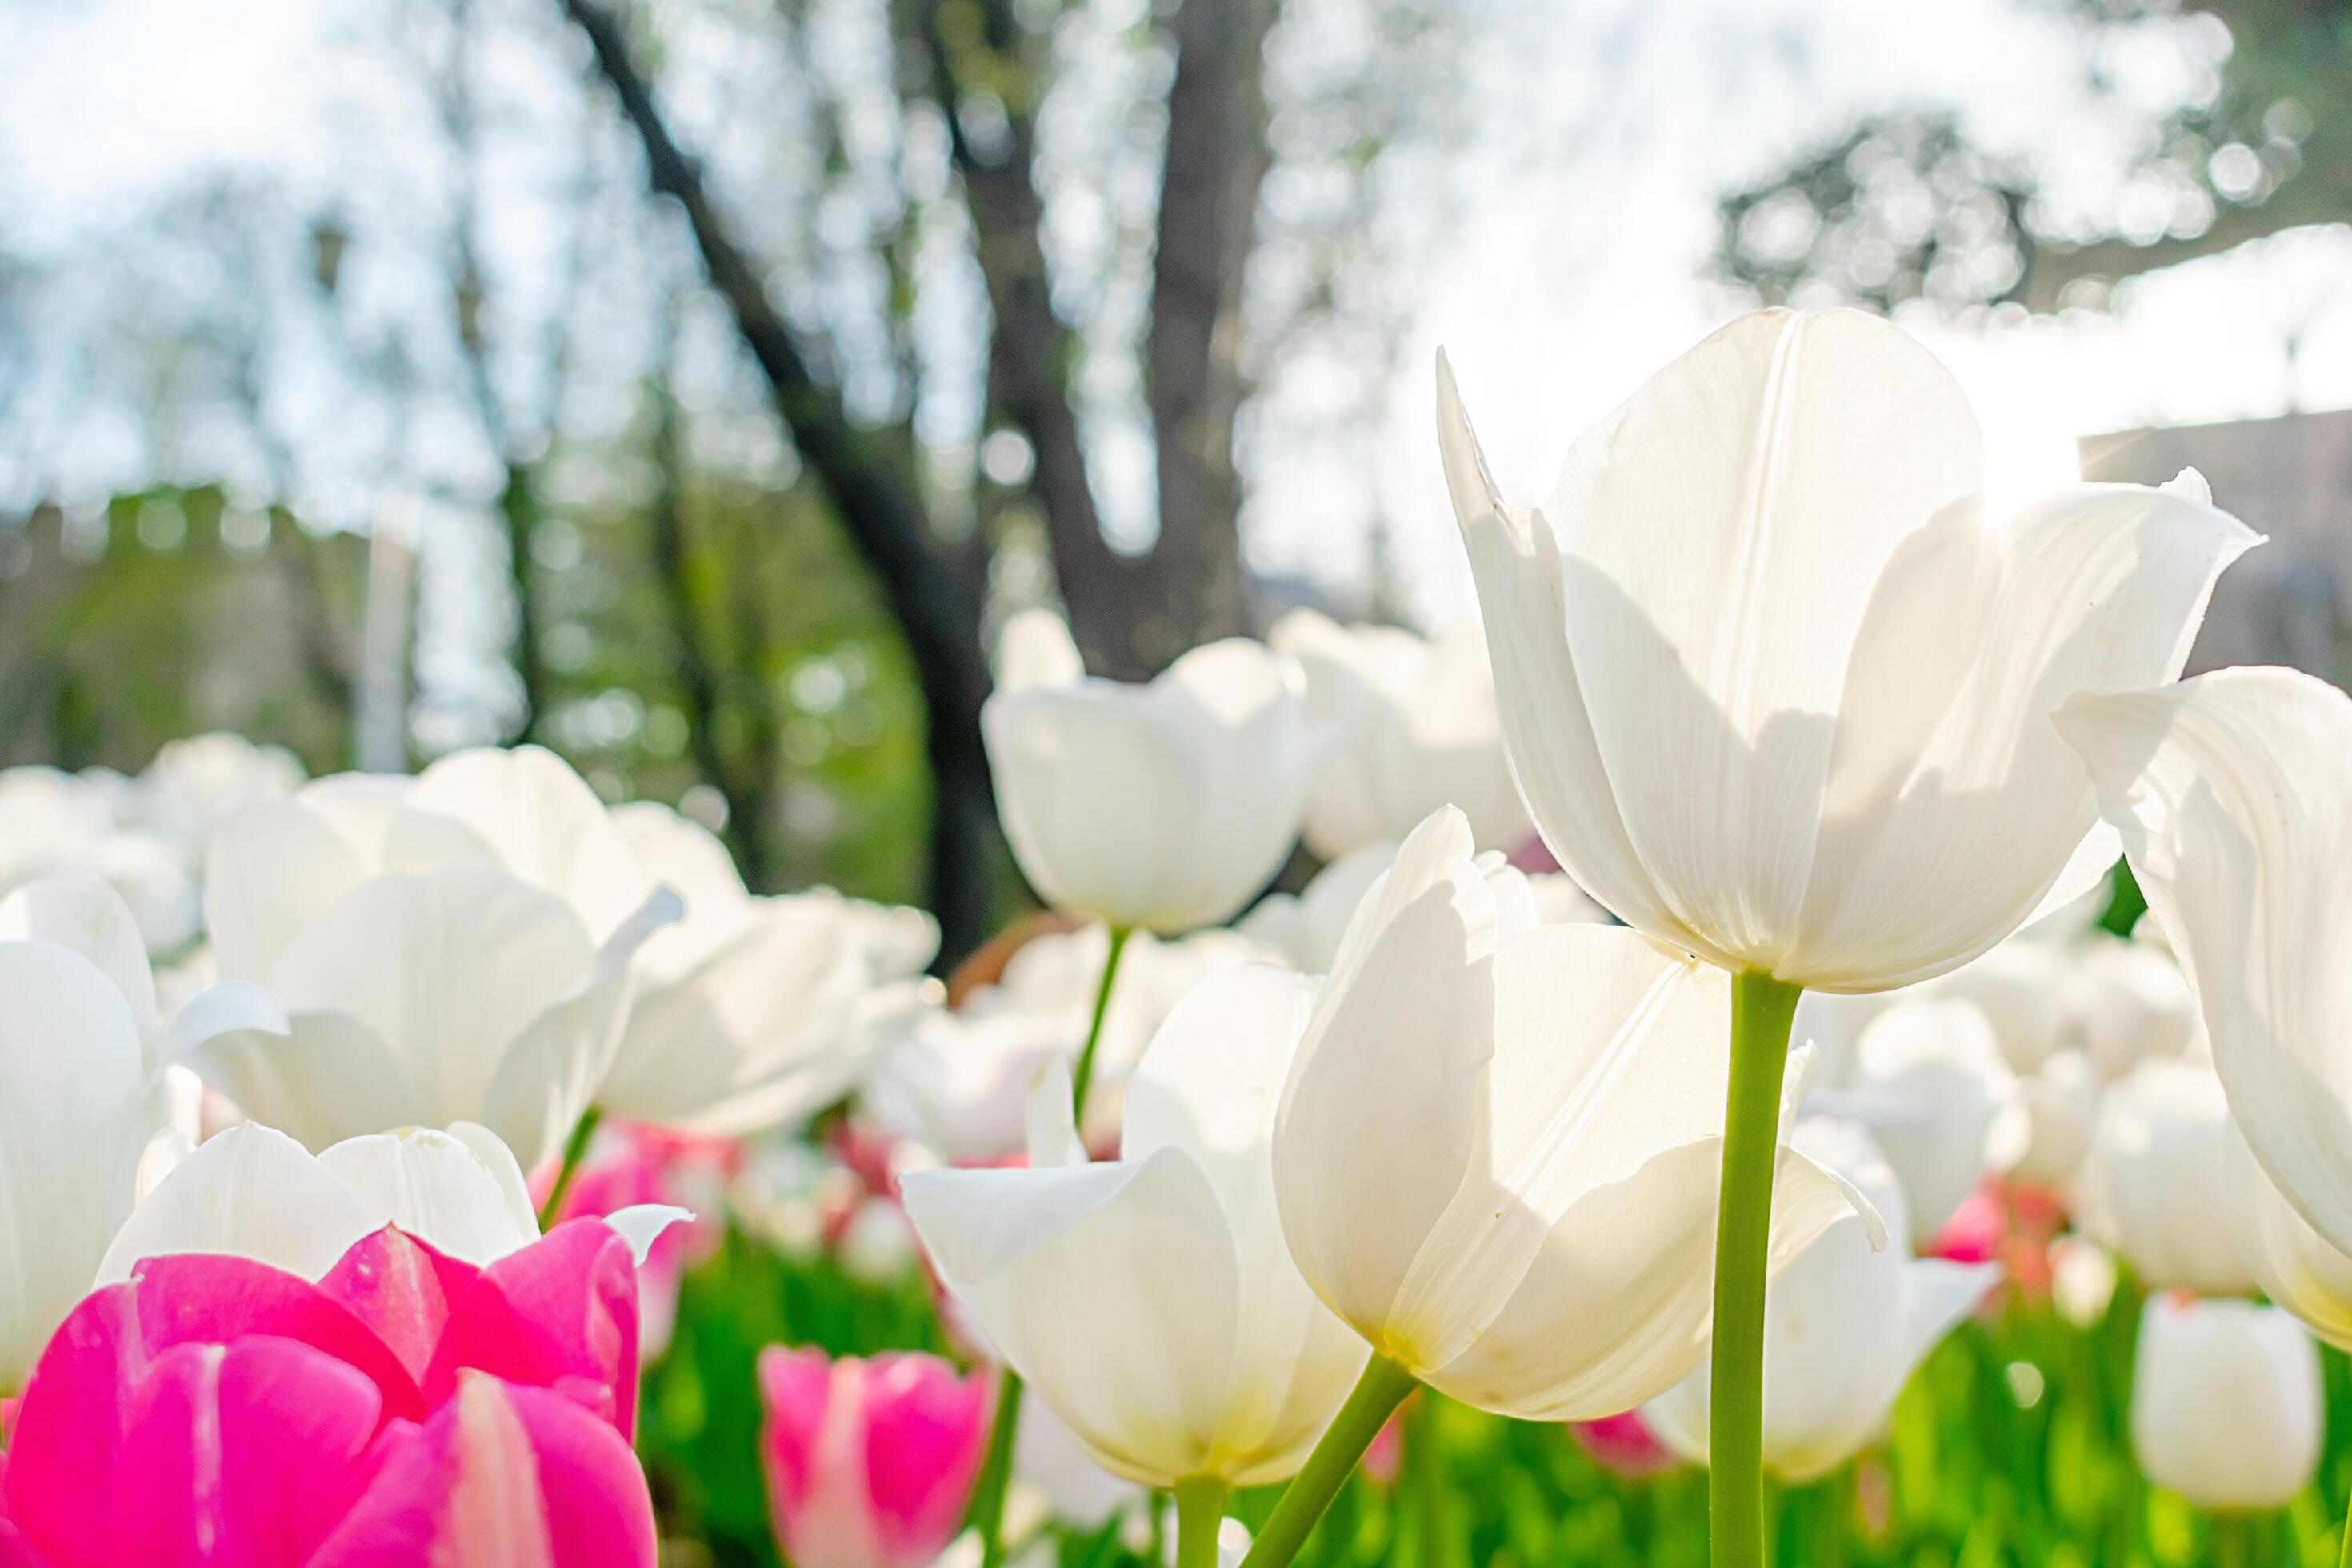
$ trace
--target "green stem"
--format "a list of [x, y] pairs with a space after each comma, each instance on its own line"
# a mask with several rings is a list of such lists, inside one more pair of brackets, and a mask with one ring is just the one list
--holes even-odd
[[1397, 1363], [1375, 1352], [1354, 1388], [1294, 1479], [1290, 1482], [1244, 1559], [1242, 1568], [1286, 1568], [1395, 1408], [1419, 1384], [1412, 1373]]
[[2252, 1568], [2255, 1561], [2253, 1547], [2254, 1520], [2249, 1514], [2216, 1514], [2210, 1519], [2210, 1559], [2214, 1568]]
[[1094, 1000], [1088, 1030], [1073, 1073], [1073, 1113], [1083, 1135], [1084, 1112], [1107, 1013], [1122, 953], [1131, 934], [1131, 929], [1115, 926], [1109, 927], [1108, 954]]
[[1753, 970], [1734, 976], [1728, 1086], [1721, 1162], [1709, 1397], [1709, 1490], [1712, 1568], [1764, 1568], [1765, 1553], [1761, 1458], [1765, 1293], [1780, 1100], [1790, 1028], [1801, 988]]
[[1003, 1522], [1020, 1410], [1024, 1390], [1022, 1381], [1007, 1366], [1002, 1373], [988, 1449], [975, 1488], [971, 1521], [982, 1544], [982, 1568], [1000, 1568], [1006, 1556]]
[[[1009, 1364], [1003, 1369], [989, 1447], [975, 1487], [971, 1517], [982, 1542], [982, 1568], [1001, 1568], [1006, 1554], [1002, 1526], [1024, 1386]], [[1103, 971], [1096, 993], [1088, 1030], [1073, 1075], [1073, 1118], [1082, 1133], [1085, 1105], [1114, 983], [1130, 931], [1126, 928], [1112, 926]]]
[[2339, 1561], [2343, 1568], [2352, 1568], [2352, 1510], [2347, 1510], [2347, 1514], [2343, 1531], [2343, 1538]]
[[1447, 1483], [1436, 1429], [1437, 1402], [1434, 1394], [1426, 1394], [1404, 1415], [1402, 1482], [1412, 1498], [1420, 1547], [1419, 1568], [1450, 1568], [1451, 1541], [1444, 1504]]
[[560, 1214], [562, 1203], [580, 1170], [591, 1141], [603, 1115], [601, 1109], [592, 1104], [583, 1110], [572, 1127], [564, 1143], [556, 1177], [537, 1215], [542, 1231], [551, 1227]]
[[1218, 1536], [1229, 1488], [1222, 1477], [1198, 1476], [1179, 1481], [1174, 1488], [1177, 1525], [1176, 1568], [1216, 1568], [1218, 1558]]

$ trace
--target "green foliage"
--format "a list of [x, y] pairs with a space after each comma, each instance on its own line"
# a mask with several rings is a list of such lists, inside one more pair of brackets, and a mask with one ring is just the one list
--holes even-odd
[[[2145, 1483], [2133, 1464], [2126, 1421], [2142, 1292], [2126, 1278], [2104, 1318], [2085, 1331], [2008, 1288], [1988, 1317], [1963, 1326], [1927, 1359], [1897, 1405], [1887, 1442], [1815, 1485], [1774, 1489], [1767, 1504], [1775, 1562], [1786, 1568], [2177, 1568], [2209, 1563], [2335, 1568], [2346, 1498], [2352, 1490], [2352, 1367], [2335, 1351], [2324, 1353], [2331, 1443], [2317, 1482], [2279, 1516], [2216, 1521]], [[1504, 1421], [1423, 1394], [1405, 1408], [1405, 1467], [1392, 1485], [1356, 1477], [1297, 1561], [1318, 1568], [1704, 1568], [1708, 1556], [1705, 1475], [1687, 1467], [1638, 1480], [1612, 1477], [1559, 1426]], [[944, 1346], [919, 1283], [885, 1291], [852, 1281], [822, 1259], [788, 1263], [740, 1232], [688, 1284], [676, 1349], [649, 1374], [642, 1445], [662, 1500], [676, 1563], [774, 1563], [756, 1451], [759, 1409], [751, 1367], [763, 1342], [812, 1342], [837, 1353]], [[1111, 1530], [1059, 1536], [1060, 1568], [1143, 1568], [1150, 1560]], [[1255, 1526], [1270, 1512], [1278, 1488], [1237, 1496], [1232, 1511]]]

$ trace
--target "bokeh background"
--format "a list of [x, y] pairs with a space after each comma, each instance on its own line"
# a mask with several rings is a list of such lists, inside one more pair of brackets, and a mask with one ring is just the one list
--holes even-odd
[[[2352, 612], [2352, 4], [2345, 0], [8, 0], [0, 27], [0, 762], [137, 773], [172, 737], [224, 729], [290, 750], [305, 770], [404, 769], [460, 745], [531, 740], [562, 752], [608, 797], [664, 799], [722, 835], [754, 889], [830, 886], [937, 912], [944, 973], [1032, 905], [998, 838], [976, 723], [994, 629], [1027, 605], [1063, 609], [1095, 673], [1138, 679], [1202, 639], [1264, 627], [1290, 606], [1431, 628], [1473, 608], [1432, 435], [1434, 350], [1448, 347], [1507, 491], [1539, 495], [1569, 437], [1717, 321], [1761, 301], [1885, 310], [1943, 354], [1978, 403], [2004, 501], [2078, 476], [2162, 480], [2188, 463], [2272, 543], [2224, 584], [2195, 662], [2286, 661], [2342, 681]], [[2326, 1357], [2334, 1435], [2321, 1480], [2285, 1516], [2230, 1534], [2139, 1480], [2124, 1434], [2136, 1308], [2131, 1282], [2074, 1303], [2047, 1279], [1940, 1347], [1898, 1407], [1893, 1447], [1775, 1505], [1784, 1563], [2073, 1564], [2327, 1561], [2352, 1475], [2352, 1373]], [[650, 1377], [645, 1448], [680, 1563], [772, 1563], [749, 1370], [759, 1345], [787, 1338], [845, 1352], [944, 1344], [919, 1274], [863, 1280], [817, 1248], [734, 1226], [687, 1281], [675, 1350]], [[1629, 1486], [1555, 1428], [1513, 1426], [1431, 1402], [1406, 1426], [1435, 1462], [1349, 1489], [1311, 1555], [1323, 1563], [1702, 1563], [1704, 1477], [1688, 1469]], [[0, 888], [56, 860], [59, 818], [0, 795]], [[1150, 1545], [1114, 1527], [1060, 1545], [1063, 1568], [1144, 1561]], [[2126, 885], [2105, 920], [2120, 935], [2138, 909]]]

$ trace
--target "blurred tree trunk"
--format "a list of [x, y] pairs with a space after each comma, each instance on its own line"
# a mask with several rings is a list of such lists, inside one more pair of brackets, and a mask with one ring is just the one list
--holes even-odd
[[698, 165], [678, 147], [635, 61], [617, 15], [602, 0], [562, 0], [566, 13], [588, 38], [597, 67], [643, 146], [651, 187], [682, 206], [712, 286], [730, 307], [740, 335], [769, 384], [779, 414], [860, 555], [876, 574], [908, 645], [927, 710], [926, 747], [934, 783], [930, 842], [930, 905], [942, 931], [940, 963], [952, 963], [984, 939], [991, 916], [987, 845], [993, 820], [992, 795], [977, 719], [989, 685], [977, 605], [935, 534], [908, 467], [886, 433], [862, 431], [852, 424], [837, 393], [813, 375], [788, 327], [765, 293], [760, 276], [711, 198]]
[[[1197, 642], [1249, 629], [1248, 585], [1239, 550], [1240, 487], [1233, 453], [1234, 418], [1248, 389], [1240, 357], [1240, 299], [1260, 189], [1270, 163], [1263, 89], [1264, 43], [1278, 10], [1276, 0], [1185, 0], [1171, 18], [1177, 72], [1170, 93], [1147, 353], [1147, 396], [1157, 447], [1159, 534], [1147, 552], [1127, 556], [1110, 547], [1088, 479], [1070, 378], [1081, 348], [1076, 332], [1052, 310], [1034, 164], [1035, 111], [1043, 86], [1042, 39], [1027, 33], [1008, 0], [922, 0], [923, 26], [995, 316], [988, 378], [992, 416], [1025, 435], [1036, 455], [1033, 489], [1045, 514], [1052, 560], [1076, 637], [1095, 673], [1144, 679]], [[984, 90], [1004, 105], [1005, 133], [984, 147], [964, 133], [956, 107], [965, 94]]]

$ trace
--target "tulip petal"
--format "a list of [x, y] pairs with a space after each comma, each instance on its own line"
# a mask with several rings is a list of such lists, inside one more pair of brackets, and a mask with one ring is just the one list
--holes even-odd
[[422, 1384], [427, 1374], [455, 1301], [471, 1288], [479, 1272], [475, 1266], [448, 1257], [395, 1226], [387, 1225], [352, 1246], [320, 1281], [320, 1290], [364, 1322], [399, 1358], [411, 1375]]
[[469, 1373], [427, 1425], [388, 1431], [381, 1468], [373, 1484], [311, 1562], [311, 1568], [408, 1568], [429, 1562], [440, 1568], [652, 1568], [656, 1560], [656, 1527], [645, 1478], [625, 1440], [606, 1425], [559, 1395]]
[[557, 1390], [609, 1422], [625, 1437], [633, 1432], [638, 1373], [638, 1341], [635, 1272], [630, 1245], [599, 1217], [560, 1224], [542, 1239], [490, 1263], [450, 1305], [450, 1315], [424, 1382], [429, 1398], [446, 1399], [468, 1371], [487, 1372], [509, 1382]]
[[197, 1147], [158, 1184], [116, 1234], [96, 1271], [100, 1283], [127, 1279], [142, 1259], [177, 1254], [223, 1254], [250, 1258], [313, 1280], [325, 1275], [348, 1249], [384, 1222], [364, 1202], [291, 1138], [260, 1123], [246, 1122], [226, 1130]]
[[[1581, 1420], [1613, 1415], [1664, 1392], [1690, 1372], [1706, 1352], [1709, 1329], [1720, 1138], [1706, 1138], [1663, 1151], [1626, 1178], [1583, 1195], [1549, 1230], [1538, 1253], [1486, 1330], [1450, 1363], [1423, 1374], [1431, 1386], [1475, 1407], [1524, 1420]], [[1856, 1217], [1858, 1199], [1851, 1187], [1803, 1155], [1783, 1148], [1777, 1171], [1769, 1268], [1776, 1273], [1833, 1224]]]
[[218, 973], [227, 980], [257, 982], [267, 979], [275, 963], [307, 926], [367, 878], [372, 868], [330, 813], [320, 808], [330, 786], [313, 784], [291, 800], [257, 802], [235, 811], [216, 826], [207, 849], [205, 885], [205, 926]]
[[2263, 1171], [2233, 1126], [2230, 1139], [2229, 1185], [2235, 1206], [2244, 1217], [2239, 1235], [2247, 1262], [2264, 1296], [2296, 1317], [2324, 1341], [2339, 1349], [2352, 1349], [2352, 1257], [2336, 1248], [2301, 1216]]
[[[319, 1154], [319, 1163], [361, 1200], [372, 1215], [415, 1236], [429, 1238], [437, 1252], [479, 1267], [528, 1245], [540, 1236], [535, 1215], [527, 1205], [518, 1211], [512, 1202], [512, 1191], [496, 1165], [487, 1163], [479, 1147], [452, 1134], [427, 1128], [415, 1128], [397, 1132], [370, 1134], [339, 1142]], [[512, 1154], [484, 1134], [480, 1144], [496, 1146], [498, 1157], [520, 1184]]]
[[0, 1391], [15, 1391], [50, 1332], [88, 1287], [108, 1237], [130, 1212], [144, 1124], [141, 1111], [145, 1091], [137, 1026], [116, 984], [79, 952], [48, 941], [0, 942]]
[[[406, 836], [431, 830], [419, 817], [438, 817], [465, 826], [520, 879], [574, 908], [600, 942], [640, 907], [651, 890], [604, 804], [570, 764], [541, 746], [524, 746], [472, 748], [442, 756], [417, 775], [403, 802], [405, 811], [393, 836], [392, 862], [401, 865]], [[429, 849], [412, 862], [421, 868], [436, 863]]]
[[909, 1174], [901, 1184], [908, 1215], [950, 1287], [1013, 1366], [1112, 1471], [1154, 1485], [1203, 1471], [1213, 1460], [1236, 1334], [1237, 1266], [1215, 1192], [1190, 1154], [1171, 1146], [1138, 1163], [1099, 1164], [1049, 1171], [940, 1170]]
[[17, 888], [0, 902], [0, 941], [41, 940], [68, 947], [91, 962], [115, 984], [143, 1036], [157, 1013], [150, 959], [135, 915], [110, 884], [89, 871], [76, 869], [43, 877]]
[[366, 1375], [305, 1343], [254, 1335], [227, 1345], [187, 1343], [166, 1350], [149, 1368], [124, 1412], [124, 1438], [114, 1459], [108, 1522], [112, 1561], [188, 1568], [230, 1561], [255, 1568], [304, 1568], [369, 1479], [367, 1454], [382, 1414], [381, 1394]]
[[1997, 534], [1965, 509], [1942, 516], [1897, 551], [1856, 634], [1801, 926], [1805, 942], [1783, 972], [1822, 990], [1874, 990], [1928, 978], [1983, 951], [2042, 908], [2072, 860], [2076, 892], [2084, 868], [2077, 851], [2098, 820], [2081, 763], [2045, 719], [2075, 692], [2156, 685], [2177, 677], [2219, 573], [2258, 539], [2236, 521], [2177, 491], [2110, 485], [2079, 487], [2040, 500]]
[[2198, 1001], [2232, 1113], [2260, 1164], [2305, 1219], [2341, 1252], [2352, 1246], [2352, 1059], [2342, 1025], [2352, 1013], [2352, 967], [2340, 963], [2340, 940], [2352, 921], [2352, 700], [2310, 677], [2282, 669], [2223, 669], [2159, 690], [2076, 699], [2060, 714], [2060, 729], [2087, 762], [2104, 816], [2121, 830], [2133, 869]]

